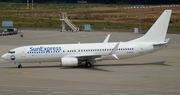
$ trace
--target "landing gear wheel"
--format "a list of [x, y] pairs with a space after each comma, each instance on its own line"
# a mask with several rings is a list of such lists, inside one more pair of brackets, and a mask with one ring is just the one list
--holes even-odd
[[86, 67], [88, 68], [92, 67], [92, 64], [90, 62], [86, 62]]
[[21, 63], [19, 66], [18, 64], [18, 68], [22, 68], [22, 67]]

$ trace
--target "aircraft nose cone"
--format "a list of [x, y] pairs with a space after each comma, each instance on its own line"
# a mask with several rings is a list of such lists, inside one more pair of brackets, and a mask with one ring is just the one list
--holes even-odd
[[1, 58], [7, 60], [7, 54], [5, 54], [1, 56]]

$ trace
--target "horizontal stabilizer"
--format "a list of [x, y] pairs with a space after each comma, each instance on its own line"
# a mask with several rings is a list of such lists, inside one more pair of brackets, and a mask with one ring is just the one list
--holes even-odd
[[166, 42], [168, 43], [170, 39], [171, 38], [166, 38], [165, 41]]
[[171, 38], [166, 38], [164, 42], [155, 43], [153, 46], [156, 46], [167, 45], [170, 39]]
[[166, 45], [168, 43], [166, 42], [162, 42], [160, 43], [156, 43], [152, 46], [159, 46]]

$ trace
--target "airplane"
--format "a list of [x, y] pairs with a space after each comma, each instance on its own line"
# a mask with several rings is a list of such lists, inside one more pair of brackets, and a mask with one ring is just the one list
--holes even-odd
[[151, 53], [163, 48], [167, 47], [168, 42], [170, 38], [165, 39], [167, 32], [168, 27], [170, 18], [171, 16], [172, 10], [165, 10], [147, 32], [146, 34], [141, 37], [125, 42], [108, 42], [110, 35], [111, 34], [108, 35], [102, 43], [79, 43], [81, 42], [74, 44], [59, 44], [39, 45], [33, 45], [18, 47], [11, 50], [3, 55], [2, 54], [2, 59], [13, 63], [18, 65], [18, 69], [22, 67], [21, 63], [26, 63], [45, 62], [60, 62], [62, 67], [63, 66], [77, 66], [80, 64], [85, 64], [88, 68], [92, 67], [93, 63], [103, 60], [115, 60], [120, 59], [130, 58], [146, 54]]

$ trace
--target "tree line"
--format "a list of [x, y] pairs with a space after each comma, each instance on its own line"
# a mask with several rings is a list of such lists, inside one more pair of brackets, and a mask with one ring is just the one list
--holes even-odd
[[[86, 2], [91, 3], [106, 4], [180, 4], [180, 0], [33, 0], [33, 2], [36, 3], [77, 3], [77, 1], [88, 1]], [[25, 3], [28, 1], [26, 0], [0, 0], [0, 2], [8, 2], [21, 3]], [[32, 1], [32, 0], [29, 0], [30, 4]]]

